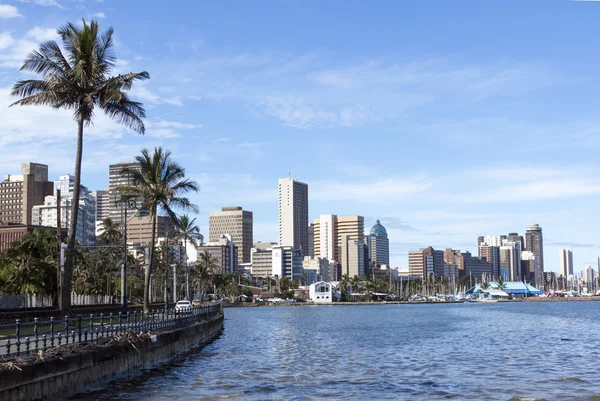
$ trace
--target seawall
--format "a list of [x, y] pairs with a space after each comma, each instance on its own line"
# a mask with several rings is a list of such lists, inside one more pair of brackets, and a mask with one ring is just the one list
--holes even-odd
[[140, 341], [104, 346], [99, 345], [88, 350], [72, 354], [66, 357], [47, 360], [40, 360], [30, 364], [0, 371], [0, 401], [25, 401], [56, 398], [63, 399], [80, 393], [92, 386], [120, 377], [138, 375], [142, 369], [147, 369], [157, 364], [165, 362], [193, 348], [201, 347], [219, 336], [223, 327], [223, 313], [213, 318], [184, 328], [157, 334], [154, 340], [147, 336]]

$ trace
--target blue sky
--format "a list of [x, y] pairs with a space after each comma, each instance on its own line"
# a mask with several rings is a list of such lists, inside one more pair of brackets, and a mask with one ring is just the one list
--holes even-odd
[[378, 217], [389, 230], [392, 265], [407, 267], [407, 250], [431, 245], [437, 248], [452, 247], [476, 253], [477, 236], [522, 232], [530, 222], [544, 227], [546, 270], [558, 270], [558, 248], [573, 247], [576, 272], [589, 263], [595, 267], [600, 254], [598, 198], [600, 194], [600, 111], [600, 53], [597, 39], [600, 2], [550, 1], [381, 1], [377, 2], [309, 1], [150, 2], [139, 0], [0, 0], [0, 174], [17, 173], [22, 160], [47, 163], [53, 179], [73, 171], [76, 127], [69, 113], [39, 108], [8, 108], [10, 87], [20, 75], [17, 71], [25, 55], [42, 41], [56, 38], [55, 29], [68, 21], [96, 18], [103, 28], [114, 26], [119, 62], [114, 73], [147, 70], [152, 78], [131, 93], [147, 107], [147, 134], [142, 138], [98, 115], [95, 125], [85, 133], [83, 184], [95, 190], [107, 186], [109, 164], [132, 159], [141, 148], [161, 145], [172, 151], [174, 157], [201, 186], [201, 192], [192, 198], [201, 208], [198, 218], [203, 233], [208, 233], [208, 213], [228, 205], [239, 205], [254, 212], [255, 240], [277, 240], [277, 178], [291, 175], [309, 184], [310, 219], [326, 213], [365, 216], [367, 230]]

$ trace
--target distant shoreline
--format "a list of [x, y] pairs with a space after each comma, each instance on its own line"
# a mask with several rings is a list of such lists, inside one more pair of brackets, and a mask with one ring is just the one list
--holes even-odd
[[434, 301], [419, 301], [415, 302], [401, 301], [387, 301], [385, 302], [337, 302], [321, 304], [323, 303], [318, 304], [310, 302], [290, 302], [288, 303], [284, 302], [278, 303], [272, 302], [250, 303], [244, 303], [224, 304], [223, 308], [234, 307], [266, 307], [303, 306], [322, 306], [367, 305], [400, 305], [398, 304], [407, 305], [432, 304], [459, 304], [464, 302], [462, 301], [450, 301], [446, 302]]
[[[465, 301], [449, 301], [445, 302], [435, 301], [387, 301], [385, 302], [337, 302], [325, 304], [318, 304], [310, 302], [299, 302], [287, 303], [283, 302], [279, 303], [272, 302], [250, 303], [242, 303], [224, 304], [223, 307], [228, 308], [239, 307], [243, 308], [252, 307], [277, 307], [300, 306], [335, 306], [374, 305], [400, 305], [443, 304], [461, 304]], [[528, 297], [511, 300], [501, 301], [497, 303], [523, 302], [583, 302], [600, 301], [600, 297]], [[495, 302], [481, 302], [488, 304], [492, 304]]]

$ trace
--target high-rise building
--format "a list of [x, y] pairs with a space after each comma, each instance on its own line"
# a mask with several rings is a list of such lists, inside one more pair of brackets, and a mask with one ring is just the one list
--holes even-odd
[[559, 273], [564, 277], [568, 277], [573, 274], [573, 253], [571, 249], [559, 249]]
[[385, 265], [389, 265], [390, 261], [389, 256], [389, 241], [386, 229], [383, 225], [381, 225], [379, 220], [377, 220], [375, 225], [371, 229], [369, 235], [365, 236], [365, 242], [368, 248], [368, 255], [370, 263], [376, 266]]
[[521, 280], [521, 250], [519, 242], [511, 242], [504, 239], [504, 243], [500, 248], [500, 275], [504, 280], [517, 281]]
[[[118, 163], [109, 166], [109, 216], [115, 221], [120, 221], [122, 217], [123, 212], [119, 203], [122, 195], [118, 187], [125, 186], [133, 186], [134, 182], [130, 174], [124, 174], [122, 170], [127, 169], [131, 170], [135, 169], [139, 170], [141, 168], [139, 163], [135, 162], [128, 162], [124, 163]], [[129, 209], [127, 213], [130, 217], [136, 214], [137, 210], [133, 209]], [[140, 205], [140, 200], [138, 200], [138, 208]]]
[[365, 273], [364, 268], [365, 265], [364, 260], [364, 244], [363, 240], [352, 239], [350, 235], [344, 234], [341, 239], [341, 260], [342, 276], [346, 275], [350, 278], [364, 276]]
[[6, 175], [3, 182], [0, 182], [0, 225], [15, 224], [32, 225], [32, 208], [36, 205], [42, 205], [46, 196], [52, 195], [54, 183], [48, 181], [48, 165], [27, 162], [29, 163], [22, 163], [20, 175]]
[[[96, 239], [95, 230], [95, 221], [93, 217], [95, 213], [88, 209], [93, 209], [93, 205], [87, 205], [84, 199], [81, 199], [78, 210], [76, 228], [76, 241], [83, 245], [89, 245], [94, 244]], [[45, 197], [44, 205], [36, 205], [32, 207], [32, 221], [34, 225], [50, 227], [57, 227], [57, 198], [51, 195]], [[72, 195], [61, 199], [60, 215], [61, 219], [61, 228], [70, 229], [71, 221], [72, 204], [73, 200]]]
[[490, 262], [483, 258], [475, 257], [469, 252], [462, 252], [460, 258], [460, 264], [464, 269], [464, 276], [470, 276], [474, 280], [480, 281], [484, 279], [489, 280], [493, 279], [493, 266]]
[[290, 246], [303, 252], [308, 252], [308, 185], [293, 178], [289, 177], [279, 179], [278, 191], [279, 217], [279, 246]]
[[436, 250], [430, 246], [430, 247], [423, 249], [424, 263], [424, 269], [425, 277], [429, 277], [433, 275], [434, 278], [443, 277], [444, 255], [444, 251]]
[[341, 262], [341, 256], [343, 241], [343, 236], [348, 236], [350, 240], [355, 240], [364, 243], [364, 217], [360, 216], [339, 216], [328, 214], [330, 215], [322, 215], [318, 218], [314, 220], [314, 253], [316, 258], [326, 258], [331, 261], [334, 260], [339, 263]]
[[420, 249], [419, 251], [409, 251], [409, 274], [412, 276], [418, 276], [427, 278], [431, 276], [436, 277], [442, 277], [444, 274], [444, 264], [445, 252], [440, 250], [436, 250], [430, 247]]
[[303, 255], [301, 249], [295, 249], [289, 246], [277, 246], [272, 249], [272, 275], [281, 278], [286, 277], [292, 280], [299, 281], [303, 272]]
[[[303, 268], [305, 273], [310, 270], [314, 270], [316, 273], [316, 280], [321, 281], [331, 281], [330, 262], [325, 258], [316, 258], [304, 257], [303, 264]], [[312, 283], [308, 283], [305, 285], [309, 285]]]
[[489, 245], [485, 243], [485, 242], [479, 245], [478, 254], [480, 259], [484, 259], [492, 264], [492, 277], [495, 278], [500, 276], [500, 246], [495, 246]]
[[538, 262], [534, 254], [530, 251], [522, 251], [521, 254], [521, 280], [525, 282], [529, 282], [534, 283], [535, 287], [539, 285], [537, 281], [540, 276], [538, 273], [539, 265], [538, 267]]
[[506, 241], [511, 242], [515, 242], [520, 244], [520, 248], [522, 251], [525, 250], [525, 242], [523, 236], [522, 236], [517, 233], [509, 233], [506, 239]]
[[207, 251], [216, 261], [221, 273], [232, 273], [238, 271], [238, 247], [233, 243], [231, 235], [222, 233], [216, 241], [212, 241], [198, 246], [197, 251], [199, 255]]
[[211, 212], [209, 216], [209, 238], [210, 242], [217, 241], [223, 233], [231, 235], [233, 243], [238, 247], [238, 263], [250, 263], [251, 257], [251, 249], [253, 245], [253, 212], [242, 210], [243, 207], [235, 206], [233, 207], [223, 207], [221, 212]]
[[273, 268], [272, 263], [272, 247], [260, 249], [258, 248], [251, 248], [251, 273], [254, 278], [268, 278], [273, 276], [272, 272]]
[[534, 254], [538, 263], [538, 276], [536, 282], [540, 283], [544, 283], [543, 275], [544, 269], [543, 241], [542, 228], [538, 224], [532, 224], [527, 226], [525, 236], [525, 250], [530, 251]]
[[587, 265], [585, 269], [582, 272], [582, 280], [586, 290], [590, 292], [595, 289], [595, 284], [596, 272], [592, 269], [591, 265]]
[[96, 199], [96, 213], [95, 220], [100, 221], [105, 218], [109, 217], [110, 209], [110, 200], [109, 189], [103, 190], [95, 190], [91, 191], [92, 196]]
[[417, 277], [424, 277], [424, 270], [423, 253], [422, 249], [417, 251], [409, 251], [408, 253], [409, 275]]
[[[54, 181], [54, 196], [45, 198], [44, 205], [35, 207], [38, 214], [37, 219], [47, 221], [44, 225], [56, 227], [56, 210], [52, 210], [52, 206], [56, 207], [56, 196], [59, 189], [61, 193], [61, 209], [66, 208], [61, 213], [61, 227], [70, 227], [71, 210], [65, 210], [71, 205], [74, 194], [74, 175], [61, 175], [57, 181]], [[79, 207], [76, 238], [82, 244], [94, 244], [96, 240], [96, 230], [95, 226], [97, 207], [95, 198], [85, 185], [80, 185]], [[51, 216], [54, 216], [53, 221]]]
[[313, 223], [309, 223], [308, 232], [308, 249], [307, 254], [304, 255], [307, 256], [311, 258], [314, 258], [314, 225]]

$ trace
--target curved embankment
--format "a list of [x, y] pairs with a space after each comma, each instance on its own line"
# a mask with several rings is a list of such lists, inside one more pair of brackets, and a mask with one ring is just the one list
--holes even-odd
[[[140, 336], [133, 335], [102, 345], [91, 346], [72, 352], [65, 348], [58, 357], [49, 357], [57, 350], [50, 350], [26, 364], [0, 363], [0, 401], [25, 401], [56, 398], [63, 399], [80, 393], [88, 388], [119, 377], [137, 375], [142, 371], [160, 363], [166, 362], [193, 348], [201, 347], [219, 337], [223, 327], [223, 312], [215, 317], [187, 327], [150, 336], [146, 335]], [[65, 347], [76, 348], [73, 344]]]

